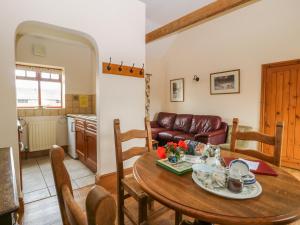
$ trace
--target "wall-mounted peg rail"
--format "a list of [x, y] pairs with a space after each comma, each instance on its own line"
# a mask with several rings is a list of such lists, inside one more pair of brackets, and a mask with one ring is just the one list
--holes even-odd
[[103, 74], [109, 74], [134, 77], [140, 78], [144, 78], [144, 65], [143, 63], [142, 67], [135, 67], [135, 64], [128, 66], [124, 65], [122, 61], [120, 64], [115, 64], [111, 63], [111, 59], [110, 58], [110, 62], [103, 62], [102, 66], [102, 70]]

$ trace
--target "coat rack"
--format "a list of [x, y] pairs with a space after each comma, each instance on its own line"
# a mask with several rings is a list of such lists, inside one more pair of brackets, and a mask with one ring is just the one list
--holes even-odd
[[125, 65], [124, 66], [123, 61], [119, 64], [115, 64], [111, 63], [111, 57], [109, 62], [103, 62], [102, 67], [102, 72], [105, 74], [109, 74], [125, 76], [136, 77], [140, 78], [144, 78], [144, 63], [141, 68], [139, 67], [135, 67], [135, 66], [134, 62], [131, 66]]

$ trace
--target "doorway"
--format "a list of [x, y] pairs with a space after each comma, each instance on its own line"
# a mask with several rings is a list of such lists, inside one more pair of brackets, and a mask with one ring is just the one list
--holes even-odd
[[[281, 62], [263, 65], [262, 68], [262, 80], [261, 113], [261, 132], [271, 135], [274, 135], [276, 122], [280, 121], [284, 122], [283, 150], [282, 155], [282, 165], [300, 170], [300, 60], [293, 60], [291, 61]], [[272, 154], [273, 150], [271, 146], [263, 145], [262, 147], [262, 151], [267, 154]]]
[[[27, 205], [48, 198], [56, 198], [56, 193], [49, 155], [49, 150], [53, 144], [63, 147], [65, 151], [65, 164], [72, 181], [72, 189], [77, 189], [94, 184], [97, 167], [97, 136], [96, 88], [97, 58], [97, 49], [93, 42], [84, 34], [47, 24], [31, 21], [20, 24], [16, 31], [15, 47], [16, 71], [15, 69], [17, 111], [19, 123], [23, 130], [19, 134], [19, 141], [24, 144], [20, 151], [20, 162], [22, 191], [24, 195], [23, 201]], [[75, 136], [77, 132], [81, 132], [77, 127], [76, 120], [84, 124], [85, 146], [84, 144], [85, 155], [80, 158], [77, 153], [81, 149]], [[86, 130], [92, 125], [93, 129]]]

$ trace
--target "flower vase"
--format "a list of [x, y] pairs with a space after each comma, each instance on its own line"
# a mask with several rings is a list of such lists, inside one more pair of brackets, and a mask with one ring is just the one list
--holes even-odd
[[180, 160], [180, 156], [173, 153], [171, 153], [167, 155], [168, 161], [172, 164], [177, 164]]

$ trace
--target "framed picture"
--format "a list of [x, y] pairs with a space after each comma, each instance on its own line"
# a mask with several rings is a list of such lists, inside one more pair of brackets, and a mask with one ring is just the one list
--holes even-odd
[[210, 74], [210, 93], [211, 95], [220, 94], [229, 94], [240, 93], [240, 70], [230, 70], [232, 71], [227, 71], [214, 73]]
[[170, 80], [170, 101], [173, 102], [183, 102], [184, 100], [184, 78], [182, 78], [178, 79]]

